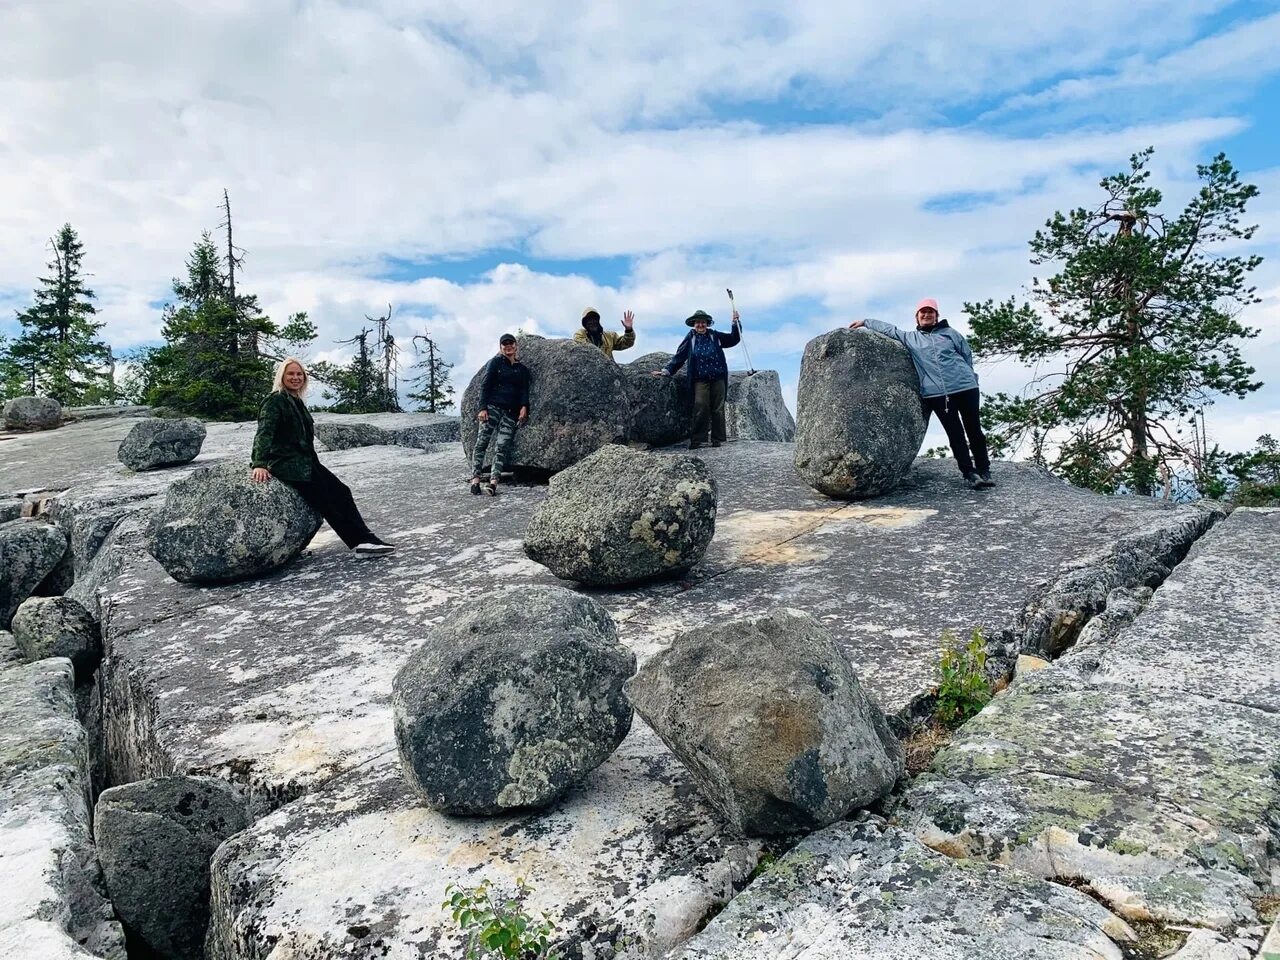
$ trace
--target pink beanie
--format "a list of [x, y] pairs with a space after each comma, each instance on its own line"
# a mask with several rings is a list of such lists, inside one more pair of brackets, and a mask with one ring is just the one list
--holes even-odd
[[916, 313], [925, 308], [931, 308], [937, 313], [939, 309], [936, 299], [930, 298], [925, 298], [920, 301], [915, 309]]

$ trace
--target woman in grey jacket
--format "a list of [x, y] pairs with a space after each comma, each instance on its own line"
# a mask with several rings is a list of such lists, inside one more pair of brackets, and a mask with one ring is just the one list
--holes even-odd
[[865, 327], [898, 340], [906, 346], [918, 374], [925, 411], [936, 413], [945, 430], [956, 462], [966, 481], [973, 488], [993, 487], [986, 438], [982, 431], [979, 418], [980, 393], [971, 350], [964, 336], [950, 327], [945, 319], [939, 319], [937, 300], [926, 298], [918, 304], [915, 315], [916, 327], [915, 331], [905, 331], [885, 322], [873, 319], [853, 321], [849, 326], [854, 329]]

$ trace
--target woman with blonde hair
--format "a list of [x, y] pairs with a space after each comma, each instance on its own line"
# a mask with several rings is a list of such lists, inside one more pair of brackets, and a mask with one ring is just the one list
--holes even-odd
[[262, 403], [252, 451], [251, 476], [255, 482], [269, 482], [273, 477], [293, 487], [330, 525], [347, 546], [362, 555], [386, 555], [396, 549], [370, 532], [355, 503], [350, 489], [320, 462], [315, 450], [313, 420], [302, 398], [308, 387], [308, 375], [301, 361], [293, 357], [287, 357], [277, 365], [272, 391]]

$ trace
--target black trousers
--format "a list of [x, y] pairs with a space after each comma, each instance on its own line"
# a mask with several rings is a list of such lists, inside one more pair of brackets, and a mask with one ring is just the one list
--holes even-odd
[[361, 543], [370, 542], [374, 537], [359, 512], [350, 489], [333, 473], [317, 460], [312, 463], [312, 478], [306, 481], [286, 481], [297, 490], [304, 500], [322, 515], [349, 549]]
[[927, 423], [929, 412], [936, 413], [946, 433], [953, 455], [962, 474], [973, 472], [986, 473], [990, 467], [987, 442], [980, 425], [979, 414], [980, 390], [976, 387], [968, 390], [943, 396], [923, 398]]
[[693, 401], [691, 442], [700, 444], [706, 442], [709, 429], [712, 442], [723, 443], [727, 437], [726, 414], [725, 408], [727, 385], [727, 380], [699, 381], [693, 384]]

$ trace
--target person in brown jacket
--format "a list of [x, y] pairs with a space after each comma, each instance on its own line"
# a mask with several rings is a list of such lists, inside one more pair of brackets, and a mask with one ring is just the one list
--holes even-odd
[[600, 313], [590, 306], [584, 310], [581, 321], [582, 329], [575, 332], [574, 341], [582, 343], [591, 343], [598, 347], [611, 358], [615, 350], [624, 350], [634, 345], [636, 337], [633, 329], [634, 315], [629, 309], [623, 313], [624, 332], [618, 333], [602, 330]]

